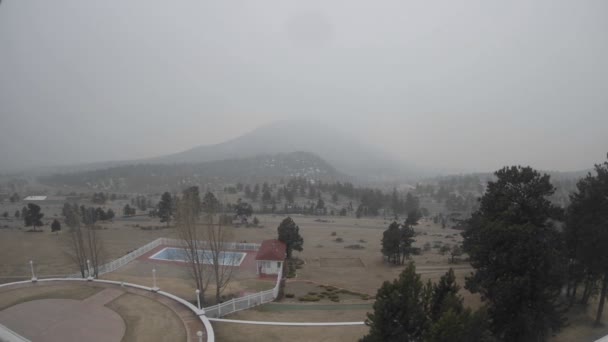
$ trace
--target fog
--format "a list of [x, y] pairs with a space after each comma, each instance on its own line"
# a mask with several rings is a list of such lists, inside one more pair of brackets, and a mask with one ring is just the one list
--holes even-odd
[[[126, 1], [4, 0], [0, 6], [0, 170], [47, 164], [60, 164], [153, 157], [230, 139], [275, 121], [288, 119], [311, 120], [346, 132], [403, 160], [423, 167], [486, 172], [507, 164], [528, 164], [546, 170], [574, 170], [588, 168], [605, 157], [608, 146], [608, 3], [604, 1], [296, 1]], [[312, 131], [294, 133], [315, 136]]]

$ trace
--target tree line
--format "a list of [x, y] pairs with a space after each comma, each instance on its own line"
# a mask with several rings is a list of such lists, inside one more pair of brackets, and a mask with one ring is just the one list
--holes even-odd
[[[463, 341], [544, 341], [564, 327], [568, 310], [577, 303], [586, 305], [596, 293], [599, 297], [595, 319], [595, 324], [600, 324], [608, 285], [608, 179], [608, 161], [594, 166], [594, 170], [576, 184], [576, 191], [570, 195], [568, 207], [562, 208], [549, 201], [555, 190], [549, 176], [529, 167], [514, 166], [501, 169], [494, 174], [479, 202], [479, 207], [467, 221], [463, 237], [463, 250], [468, 256], [474, 271], [466, 279], [465, 288], [471, 292], [480, 294], [484, 304], [482, 310], [459, 316], [460, 308], [444, 311], [445, 317], [435, 315], [429, 309], [428, 298], [433, 298], [432, 291], [421, 284], [410, 265], [394, 283], [385, 283], [379, 291], [373, 314], [369, 316], [370, 333], [363, 341], [434, 341], [438, 340]], [[383, 239], [383, 252], [389, 261], [397, 260], [409, 244], [406, 227], [395, 222], [387, 230]], [[384, 238], [392, 249], [385, 248]], [[476, 324], [470, 325], [471, 318]]]

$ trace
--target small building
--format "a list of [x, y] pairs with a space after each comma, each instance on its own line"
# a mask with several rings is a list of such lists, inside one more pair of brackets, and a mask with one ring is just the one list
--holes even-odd
[[264, 240], [259, 249], [256, 257], [257, 275], [277, 275], [281, 269], [281, 267], [286, 258], [286, 244], [278, 240], [275, 239], [271, 240]]
[[47, 196], [37, 195], [31, 195], [33, 196], [28, 196], [23, 199], [23, 201], [45, 201], [47, 200]]

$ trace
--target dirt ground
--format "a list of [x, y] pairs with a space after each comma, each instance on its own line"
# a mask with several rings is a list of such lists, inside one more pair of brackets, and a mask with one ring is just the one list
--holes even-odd
[[12, 306], [26, 302], [41, 299], [67, 299], [82, 300], [89, 297], [102, 290], [102, 288], [91, 286], [87, 286], [86, 284], [78, 285], [48, 285], [38, 286], [37, 285], [25, 288], [7, 289], [0, 290], [0, 311]]
[[[182, 341], [186, 340], [186, 332], [183, 324], [178, 316], [171, 310], [165, 306], [153, 300], [134, 294], [125, 293], [107, 305], [106, 306], [119, 314], [126, 323], [126, 331], [122, 341], [136, 342], [141, 341], [152, 341], [165, 342]], [[143, 312], [147, 313], [144, 315], [140, 314]]]

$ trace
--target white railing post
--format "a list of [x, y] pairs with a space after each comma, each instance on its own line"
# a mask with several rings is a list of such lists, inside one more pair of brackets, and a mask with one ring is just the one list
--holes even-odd
[[156, 271], [155, 266], [152, 271], [153, 281], [153, 286], [151, 290], [153, 291], [151, 292], [158, 292], [159, 290], [158, 286], [157, 288], [156, 277]]
[[33, 260], [30, 260], [29, 262], [32, 276], [31, 279], [32, 282], [36, 282], [37, 281], [37, 277], [35, 275], [34, 271]]
[[197, 306], [199, 310], [201, 310], [200, 295], [200, 290], [198, 289], [197, 288], [195, 292], [196, 294], [197, 302]]
[[90, 265], [90, 261], [88, 258], [86, 262], [87, 264], [87, 273], [88, 275], [87, 280], [92, 282], [93, 278], [91, 274]]

